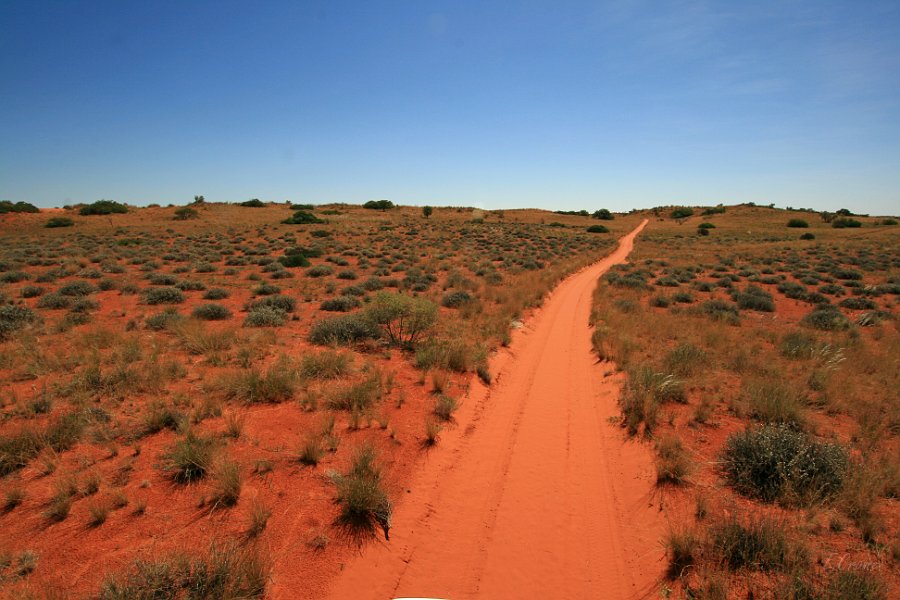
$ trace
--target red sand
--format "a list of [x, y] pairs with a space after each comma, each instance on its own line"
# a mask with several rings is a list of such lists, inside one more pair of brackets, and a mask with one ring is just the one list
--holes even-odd
[[592, 294], [599, 276], [615, 264], [624, 262], [645, 222], [621, 240], [619, 248], [608, 257], [562, 281], [523, 330], [517, 332], [508, 351], [501, 352], [490, 365], [496, 381], [490, 389], [476, 382], [458, 415], [458, 426], [444, 433], [415, 476], [405, 496], [397, 501], [390, 541], [375, 542], [347, 564], [331, 589], [331, 598], [388, 598], [394, 596], [428, 596], [440, 598], [627, 598], [651, 595], [665, 567], [662, 539], [665, 523], [654, 489], [655, 475], [650, 448], [627, 439], [616, 424], [618, 379], [604, 376], [610, 365], [597, 364], [592, 353], [588, 323]]

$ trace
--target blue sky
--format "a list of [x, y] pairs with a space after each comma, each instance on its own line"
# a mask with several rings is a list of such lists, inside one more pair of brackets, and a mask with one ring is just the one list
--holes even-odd
[[183, 203], [202, 193], [211, 201], [239, 201], [254, 197], [275, 201], [359, 203], [380, 197], [407, 204], [621, 210], [673, 203], [709, 204], [745, 202], [825, 209], [844, 207], [875, 214], [900, 213], [900, 2], [761, 1], [757, 2], [642, 1], [398, 2], [124, 2], [0, 1], [0, 198], [51, 206], [106, 198], [133, 203]]

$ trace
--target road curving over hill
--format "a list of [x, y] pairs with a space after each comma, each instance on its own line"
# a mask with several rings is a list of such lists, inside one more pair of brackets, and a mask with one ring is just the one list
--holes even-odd
[[414, 476], [409, 488], [398, 493], [390, 540], [371, 543], [346, 565], [329, 592], [333, 599], [382, 599], [395, 597], [474, 598], [632, 598], [653, 596], [665, 566], [661, 540], [665, 526], [654, 484], [653, 456], [647, 445], [628, 440], [615, 421], [620, 376], [612, 374], [609, 364], [598, 364], [591, 350], [589, 319], [593, 291], [600, 276], [612, 266], [625, 261], [646, 221], [626, 236], [609, 256], [563, 280], [514, 336], [512, 344], [491, 361], [495, 382], [489, 389], [475, 380], [457, 416], [458, 426], [446, 430]]

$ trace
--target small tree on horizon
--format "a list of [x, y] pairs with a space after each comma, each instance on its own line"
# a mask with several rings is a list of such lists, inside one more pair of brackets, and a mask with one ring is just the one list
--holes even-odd
[[433, 212], [433, 208], [430, 206], [424, 206], [422, 210], [423, 216], [426, 218], [430, 218]]

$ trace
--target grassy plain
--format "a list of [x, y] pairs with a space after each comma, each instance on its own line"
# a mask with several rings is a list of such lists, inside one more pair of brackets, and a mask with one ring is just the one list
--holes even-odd
[[666, 543], [670, 556], [669, 579], [660, 585], [665, 596], [701, 598], [752, 597], [795, 598], [888, 598], [900, 591], [900, 509], [900, 335], [896, 326], [900, 286], [900, 229], [892, 219], [856, 217], [862, 227], [835, 227], [815, 213], [740, 206], [673, 218], [670, 209], [658, 211], [637, 243], [629, 264], [610, 271], [599, 284], [594, 298], [594, 346], [600, 358], [612, 361], [627, 375], [620, 396], [622, 434], [645, 440], [657, 450], [658, 487], [672, 527]]
[[[471, 377], [492, 380], [486, 359], [491, 350], [508, 342], [510, 328], [566, 274], [603, 256], [641, 217], [635, 214], [609, 221], [531, 210], [487, 211], [437, 207], [428, 218], [418, 208], [372, 210], [343, 205], [321, 206], [300, 217], [286, 205], [241, 206], [204, 203], [185, 209], [154, 207], [107, 215], [83, 215], [74, 210], [0, 216], [0, 494], [0, 589], [8, 596], [125, 598], [158, 590], [198, 590], [209, 597], [257, 597], [267, 587], [318, 598], [357, 543], [389, 531], [392, 501], [402, 493], [414, 465], [453, 423], [453, 412], [465, 399]], [[600, 222], [610, 231], [589, 234], [587, 228]]]

